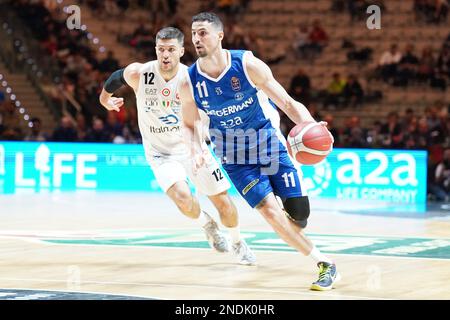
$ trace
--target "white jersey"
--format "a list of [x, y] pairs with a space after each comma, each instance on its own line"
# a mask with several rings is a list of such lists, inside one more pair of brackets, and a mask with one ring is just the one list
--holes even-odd
[[183, 138], [181, 112], [181, 104], [178, 91], [180, 81], [187, 71], [187, 66], [180, 63], [178, 72], [175, 77], [166, 82], [159, 72], [158, 61], [154, 60], [146, 63], [139, 69], [140, 75], [139, 84], [136, 96], [138, 115], [138, 122], [143, 141], [146, 157], [149, 162], [163, 156], [177, 156], [184, 157], [188, 155], [188, 149]]

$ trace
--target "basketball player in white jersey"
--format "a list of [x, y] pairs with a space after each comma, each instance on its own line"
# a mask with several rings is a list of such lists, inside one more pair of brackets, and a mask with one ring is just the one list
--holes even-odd
[[253, 265], [257, 262], [255, 257], [240, 234], [238, 224], [238, 216], [236, 208], [227, 191], [231, 185], [223, 174], [218, 164], [211, 154], [207, 165], [199, 170], [193, 171], [189, 148], [184, 139], [181, 115], [181, 105], [178, 92], [179, 81], [187, 71], [187, 67], [179, 62], [184, 52], [183, 44], [184, 36], [182, 32], [176, 28], [168, 27], [159, 31], [156, 37], [156, 46], [157, 60], [144, 63], [132, 63], [125, 68], [114, 72], [106, 82], [100, 96], [100, 102], [108, 110], [118, 111], [123, 104], [123, 98], [112, 96], [115, 91], [125, 84], [132, 87], [136, 95], [138, 114], [138, 121], [147, 160], [154, 173], [159, 185], [184, 215], [197, 221], [203, 228], [211, 247], [220, 252], [229, 251], [228, 240], [220, 233], [217, 223], [205, 212], [201, 210], [198, 199], [192, 194], [187, 182], [187, 176], [199, 191], [207, 196], [218, 210], [222, 224], [228, 229], [232, 242], [232, 251], [237, 257], [240, 264]]

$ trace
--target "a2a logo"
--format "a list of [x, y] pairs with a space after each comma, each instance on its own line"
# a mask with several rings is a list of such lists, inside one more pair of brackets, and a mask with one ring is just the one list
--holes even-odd
[[165, 116], [158, 117], [164, 124], [169, 125], [173, 125], [178, 124], [179, 120], [178, 117], [172, 114]]
[[306, 167], [301, 168], [303, 171], [307, 171], [303, 178], [305, 185], [306, 189], [308, 190], [308, 194], [312, 196], [317, 196], [323, 193], [330, 185], [330, 181], [332, 178], [332, 172], [330, 163], [326, 160], [325, 160], [314, 166]]

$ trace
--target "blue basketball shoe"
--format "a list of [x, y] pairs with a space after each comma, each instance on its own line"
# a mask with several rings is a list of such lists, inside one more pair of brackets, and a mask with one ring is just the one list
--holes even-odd
[[320, 291], [331, 290], [334, 284], [340, 280], [341, 278], [340, 274], [337, 272], [336, 265], [324, 262], [318, 262], [319, 272], [319, 276], [318, 280], [313, 283], [310, 289], [313, 290]]

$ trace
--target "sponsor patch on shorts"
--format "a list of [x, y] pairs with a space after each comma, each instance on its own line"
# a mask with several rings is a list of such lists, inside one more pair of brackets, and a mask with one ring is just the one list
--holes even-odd
[[242, 190], [243, 195], [244, 195], [253, 187], [259, 182], [259, 179], [256, 179], [252, 181]]

